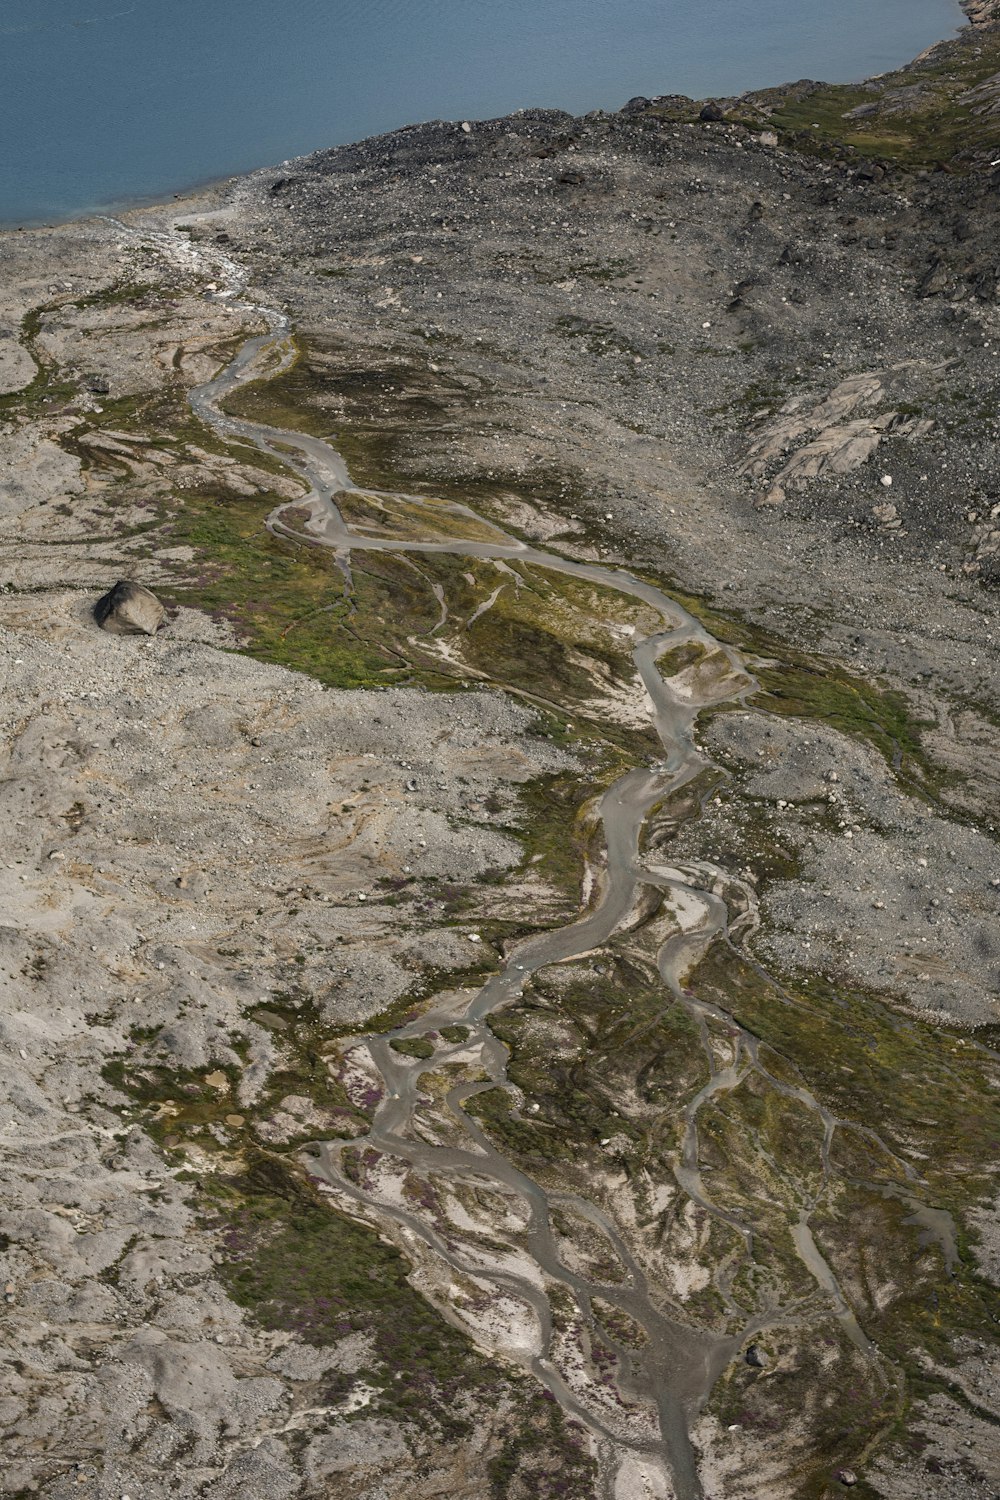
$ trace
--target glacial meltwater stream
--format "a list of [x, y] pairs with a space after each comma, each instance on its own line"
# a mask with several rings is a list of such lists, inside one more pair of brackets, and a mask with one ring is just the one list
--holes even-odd
[[[269, 427], [225, 414], [221, 402], [242, 385], [280, 373], [295, 356], [286, 316], [241, 300], [246, 289], [241, 269], [218, 252], [207, 253], [171, 233], [145, 233], [142, 240], [172, 259], [226, 283], [216, 300], [264, 318], [271, 331], [247, 340], [227, 368], [191, 394], [192, 409], [224, 438], [251, 442], [286, 463], [310, 485], [308, 495], [274, 511], [267, 522], [275, 533], [301, 544], [333, 549], [350, 592], [352, 552], [452, 553], [547, 570], [618, 592], [655, 610], [663, 626], [636, 644], [633, 657], [664, 752], [655, 765], [631, 768], [606, 791], [598, 804], [607, 855], [586, 907], [572, 923], [518, 943], [484, 986], [457, 1009], [454, 992], [391, 1034], [360, 1037], [383, 1083], [366, 1137], [323, 1142], [309, 1169], [345, 1205], [386, 1230], [416, 1258], [493, 1288], [499, 1308], [521, 1307], [535, 1331], [531, 1340], [513, 1330], [503, 1352], [522, 1363], [593, 1436], [607, 1499], [629, 1493], [694, 1500], [702, 1493], [689, 1428], [721, 1372], [747, 1339], [765, 1326], [802, 1321], [803, 1306], [773, 1308], [726, 1335], [693, 1325], [663, 1310], [667, 1299], [648, 1280], [614, 1218], [595, 1202], [539, 1184], [505, 1156], [463, 1106], [486, 1088], [507, 1088], [507, 1050], [488, 1026], [492, 1014], [516, 1001], [537, 971], [598, 950], [620, 931], [643, 898], [688, 912], [658, 949], [665, 1004], [684, 1006], [699, 1027], [710, 1079], [684, 1109], [676, 1183], [701, 1209], [734, 1229], [752, 1254], [753, 1225], [713, 1200], [699, 1168], [698, 1115], [705, 1102], [755, 1072], [768, 1088], [804, 1104], [822, 1122], [822, 1185], [791, 1228], [792, 1241], [822, 1300], [858, 1349], [878, 1359], [811, 1233], [809, 1219], [831, 1176], [830, 1141], [841, 1124], [805, 1089], [775, 1077], [760, 1060], [757, 1040], [725, 1013], [686, 992], [681, 981], [713, 942], [740, 943], [757, 922], [752, 886], [708, 861], [668, 866], [640, 856], [641, 835], [649, 812], [711, 764], [693, 742], [696, 716], [708, 706], [743, 700], [757, 686], [735, 651], [717, 641], [668, 594], [620, 569], [575, 561], [519, 541], [465, 507], [434, 501], [435, 539], [409, 540], [362, 535], [345, 521], [334, 496], [355, 492], [418, 509], [431, 504], [420, 497], [357, 489], [341, 456], [329, 443], [294, 430]], [[346, 1171], [344, 1155], [360, 1148], [412, 1171], [471, 1188], [490, 1188], [521, 1203], [523, 1224], [510, 1255], [494, 1255], [400, 1194], [379, 1194], [359, 1173]], [[615, 1338], [603, 1323], [599, 1339], [615, 1353], [614, 1403], [596, 1404], [553, 1355], [553, 1312], [548, 1287], [572, 1299], [583, 1326], [595, 1330], [595, 1298], [627, 1315], [644, 1333], [642, 1347]], [[598, 1280], [563, 1262], [552, 1224], [552, 1211], [569, 1209], [606, 1236], [621, 1266], [618, 1279]], [[464, 1082], [451, 1089], [446, 1101], [459, 1136], [435, 1145], [418, 1127], [421, 1075], [472, 1056], [489, 1082]], [[692, 642], [719, 663], [692, 698], [682, 693], [657, 669], [664, 652]], [[395, 1051], [389, 1043], [458, 1024], [469, 1030], [464, 1040], [449, 1045], [441, 1038], [427, 1061]], [[732, 1041], [732, 1061], [721, 1067], [708, 1038], [708, 1020], [723, 1022]], [[441, 516], [451, 513], [458, 531], [474, 523], [497, 540], [440, 539]], [[896, 1159], [901, 1177], [919, 1183], [913, 1167]], [[446, 605], [439, 589], [434, 594], [446, 618]], [[456, 1306], [444, 1312], [461, 1324]]]

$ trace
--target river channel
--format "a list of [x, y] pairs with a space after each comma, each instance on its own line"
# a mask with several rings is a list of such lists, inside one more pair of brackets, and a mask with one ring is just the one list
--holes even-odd
[[[296, 353], [286, 315], [250, 303], [240, 267], [214, 254], [210, 271], [223, 285], [210, 295], [242, 313], [264, 317], [270, 331], [247, 340], [229, 365], [190, 395], [193, 411], [225, 438], [252, 442], [301, 475], [309, 494], [271, 513], [269, 528], [292, 541], [333, 550], [349, 593], [353, 552], [451, 553], [548, 570], [610, 589], [655, 611], [662, 626], [634, 644], [633, 659], [663, 751], [653, 764], [632, 767], [605, 791], [598, 804], [606, 858], [575, 921], [517, 943], [494, 975], [456, 1009], [455, 992], [433, 1003], [416, 1022], [360, 1039], [382, 1083], [367, 1136], [322, 1142], [308, 1164], [311, 1173], [412, 1254], [455, 1275], [491, 1285], [500, 1306], [520, 1305], [536, 1331], [527, 1344], [512, 1332], [507, 1354], [532, 1372], [564, 1409], [591, 1432], [606, 1500], [629, 1493], [697, 1500], [703, 1494], [690, 1429], [723, 1369], [763, 1327], [796, 1321], [796, 1308], [776, 1308], [723, 1335], [668, 1315], [612, 1216], [594, 1201], [540, 1184], [507, 1159], [464, 1106], [484, 1088], [507, 1088], [507, 1049], [490, 1028], [490, 1017], [518, 1000], [538, 971], [597, 951], [621, 931], [644, 898], [687, 913], [660, 945], [657, 958], [666, 1003], [685, 1007], [700, 1030], [710, 1078], [683, 1111], [676, 1184], [703, 1210], [736, 1231], [752, 1254], [753, 1226], [714, 1201], [699, 1168], [698, 1114], [707, 1101], [755, 1072], [773, 1089], [802, 1103], [823, 1123], [822, 1184], [790, 1229], [796, 1252], [844, 1333], [866, 1357], [879, 1360], [814, 1239], [808, 1221], [832, 1174], [828, 1147], [841, 1122], [806, 1090], [772, 1076], [760, 1058], [757, 1040], [724, 1012], [698, 999], [683, 985], [685, 976], [715, 941], [738, 946], [757, 923], [753, 887], [704, 859], [670, 866], [641, 853], [643, 829], [651, 811], [712, 764], [694, 742], [697, 715], [711, 705], [742, 702], [757, 685], [736, 651], [718, 642], [668, 594], [622, 569], [570, 559], [510, 536], [463, 505], [451, 505], [457, 532], [474, 521], [497, 539], [440, 538], [442, 503], [435, 500], [433, 536], [417, 541], [362, 535], [347, 523], [334, 497], [354, 492], [419, 509], [424, 498], [356, 487], [343, 458], [329, 442], [297, 431], [266, 426], [225, 413], [222, 402], [243, 385], [287, 370]], [[491, 1187], [522, 1205], [519, 1257], [490, 1257], [414, 1203], [375, 1192], [344, 1160], [360, 1147], [413, 1172], [472, 1187]], [[643, 1332], [642, 1348], [615, 1339], [602, 1324], [599, 1338], [614, 1351], [614, 1392], [627, 1416], [611, 1416], [555, 1358], [552, 1287], [572, 1299], [583, 1325], [596, 1329], [595, 1300], [621, 1310]], [[568, 1207], [608, 1237], [624, 1274], [603, 1281], [565, 1263], [552, 1224], [553, 1213]], [[421, 1075], [472, 1056], [484, 1081], [457, 1083], [445, 1100], [459, 1137], [437, 1145], [420, 1132]], [[657, 667], [665, 652], [690, 643], [713, 655], [721, 667], [695, 695], [681, 691]], [[200, 251], [170, 232], [144, 234], [144, 241], [192, 267]], [[721, 1066], [708, 1039], [708, 1021], [723, 1021], [733, 1041], [732, 1062]], [[432, 1032], [439, 1036], [432, 1059], [403, 1055], [389, 1044]], [[439, 1032], [458, 1023], [468, 1030], [463, 1041], [445, 1045]], [[920, 1180], [910, 1164], [897, 1162], [906, 1181]]]

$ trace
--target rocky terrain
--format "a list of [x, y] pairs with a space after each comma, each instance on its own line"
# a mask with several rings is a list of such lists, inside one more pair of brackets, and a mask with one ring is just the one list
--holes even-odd
[[[434, 123], [285, 164], [166, 207], [0, 238], [0, 647], [3, 664], [3, 1051], [4, 1494], [62, 1496], [656, 1497], [997, 1495], [998, 1061], [1000, 1003], [1000, 492], [995, 479], [1000, 343], [998, 31], [982, 6], [976, 27], [896, 74], [849, 90], [804, 83], [738, 100], [633, 99], [618, 115], [519, 114], [499, 121]], [[466, 1021], [481, 985], [613, 888], [597, 799], [665, 756], [632, 648], [663, 627], [653, 603], [621, 588], [622, 570], [664, 592], [698, 625], [658, 653], [674, 703], [697, 705], [701, 772], [666, 792], [644, 821], [630, 909], [587, 949], [531, 969], [475, 1047]], [[168, 607], [152, 637], [100, 631], [92, 606], [118, 577], [141, 581]], [[658, 1338], [672, 1339], [687, 1446], [659, 1448], [656, 1396], [635, 1375]], [[257, 362], [224, 401], [232, 428], [195, 416], [189, 397], [259, 335]], [[318, 498], [288, 435], [331, 439], [355, 485]], [[557, 1275], [533, 1232], [524, 1181], [546, 1195]], [[513, 553], [507, 543], [606, 570], [600, 583]], [[379, 1121], [401, 1095], [414, 1103], [396, 1156]], [[457, 1185], [439, 1165], [471, 1142], [485, 1169]], [[334, 504], [358, 549], [320, 545]]]

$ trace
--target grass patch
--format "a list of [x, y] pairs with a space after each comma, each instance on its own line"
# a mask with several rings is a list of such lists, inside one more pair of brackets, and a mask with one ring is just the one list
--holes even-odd
[[[1000, 34], [995, 30], [966, 32], [938, 46], [926, 57], [861, 86], [814, 85], [782, 91], [770, 90], [750, 96], [755, 103], [773, 106], [769, 124], [797, 145], [814, 153], [840, 144], [863, 156], [909, 168], [930, 167], [943, 163], [959, 169], [995, 152], [1000, 140], [1000, 123], [995, 115], [976, 109], [976, 101], [962, 97], [1000, 70]], [[872, 111], [854, 119], [844, 117], [858, 108]]]
[[421, 1060], [426, 1060], [433, 1056], [435, 1049], [432, 1041], [422, 1037], [414, 1038], [397, 1038], [390, 1040], [390, 1047], [398, 1053], [404, 1056]]
[[738, 617], [721, 615], [700, 598], [669, 587], [668, 591], [721, 642], [738, 648], [761, 688], [749, 701], [751, 706], [789, 717], [826, 723], [842, 732], [867, 741], [883, 758], [905, 790], [934, 800], [953, 775], [934, 764], [923, 748], [922, 731], [934, 727], [933, 722], [917, 718], [902, 693], [851, 672], [840, 664], [792, 647], [769, 630]]
[[409, 1284], [407, 1260], [368, 1229], [321, 1204], [308, 1185], [266, 1157], [258, 1157], [241, 1176], [207, 1182], [202, 1195], [204, 1221], [214, 1230], [226, 1258], [218, 1270], [231, 1296], [265, 1329], [287, 1332], [320, 1348], [360, 1334], [370, 1340], [371, 1358], [355, 1376], [329, 1376], [324, 1399], [334, 1407], [361, 1380], [378, 1394], [360, 1414], [390, 1418], [448, 1444], [463, 1440], [486, 1423], [486, 1471], [496, 1500], [533, 1495], [592, 1500], [595, 1465], [586, 1454], [583, 1430], [549, 1402], [532, 1381], [490, 1363]]
[[[368, 1229], [322, 1205], [298, 1178], [263, 1156], [251, 1161], [243, 1176], [211, 1183], [208, 1195], [213, 1212], [211, 1219], [227, 1258], [219, 1271], [233, 1300], [252, 1311], [261, 1327], [291, 1332], [309, 1344], [331, 1345], [354, 1333], [367, 1333], [373, 1341], [373, 1358], [362, 1377], [379, 1390], [378, 1412], [455, 1439], [468, 1433], [466, 1393], [484, 1397], [504, 1380], [499, 1371], [480, 1358], [469, 1340], [442, 1320], [433, 1308], [409, 1286], [405, 1259]], [[395, 1380], [396, 1371], [405, 1371], [405, 1380]]]
[[[789, 1420], [805, 1421], [810, 1449], [802, 1454], [795, 1493], [814, 1498], [826, 1493], [830, 1470], [893, 1432], [905, 1436], [905, 1414], [915, 1398], [949, 1384], [926, 1366], [926, 1355], [946, 1368], [953, 1360], [956, 1336], [981, 1337], [1000, 1315], [997, 1293], [979, 1275], [961, 1223], [969, 1208], [995, 1191], [994, 1167], [1000, 1136], [994, 1057], [970, 1039], [900, 1014], [876, 995], [814, 975], [781, 975], [782, 993], [745, 960], [717, 944], [688, 980], [698, 998], [718, 1006], [759, 1039], [760, 1063], [774, 1079], [808, 1091], [840, 1120], [830, 1148], [831, 1177], [810, 1215], [815, 1240], [881, 1356], [875, 1362], [861, 1359], [832, 1320], [820, 1318], [810, 1336], [776, 1328], [768, 1336], [776, 1350], [788, 1345], [782, 1370], [762, 1381], [741, 1364], [732, 1365], [712, 1400], [718, 1418], [763, 1435], [783, 1432]], [[712, 1193], [728, 1207], [741, 1204], [754, 1228], [754, 1258], [734, 1284], [734, 1293], [750, 1307], [771, 1274], [786, 1280], [795, 1268], [788, 1252], [786, 1224], [818, 1194], [822, 1159], [820, 1121], [757, 1075], [732, 1093], [716, 1096], [698, 1121], [703, 1163], [711, 1167]], [[949, 1270], [951, 1248], [912, 1216], [918, 1203], [953, 1214], [958, 1230], [955, 1263]], [[920, 1177], [908, 1179], [902, 1161], [918, 1167]]]
[[508, 1077], [538, 1109], [515, 1119], [510, 1094], [494, 1088], [472, 1097], [466, 1107], [525, 1169], [535, 1173], [553, 1162], [573, 1177], [600, 1156], [602, 1140], [622, 1135], [629, 1141], [629, 1173], [658, 1158], [665, 1145], [673, 1143], [678, 1105], [708, 1076], [696, 1029], [685, 1011], [625, 957], [603, 954], [587, 974], [575, 967], [571, 978], [557, 971], [536, 974], [522, 999], [490, 1018], [490, 1027], [509, 1050]]

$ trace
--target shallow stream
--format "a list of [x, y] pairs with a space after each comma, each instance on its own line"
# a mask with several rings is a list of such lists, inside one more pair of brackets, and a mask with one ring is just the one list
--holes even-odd
[[[650, 1495], [695, 1500], [702, 1494], [690, 1427], [725, 1367], [763, 1327], [802, 1320], [803, 1307], [774, 1308], [726, 1335], [700, 1328], [664, 1311], [663, 1290], [651, 1287], [614, 1219], [594, 1201], [539, 1184], [503, 1155], [464, 1105], [488, 1087], [508, 1088], [506, 1048], [490, 1029], [489, 1017], [520, 999], [533, 975], [547, 967], [592, 954], [624, 929], [644, 893], [688, 915], [658, 948], [665, 1003], [683, 1006], [699, 1027], [710, 1078], [682, 1112], [683, 1144], [675, 1170], [676, 1183], [702, 1210], [734, 1229], [752, 1255], [753, 1225], [713, 1200], [699, 1169], [698, 1114], [708, 1100], [756, 1071], [768, 1087], [805, 1105], [823, 1125], [822, 1184], [789, 1232], [822, 1304], [860, 1351], [877, 1358], [810, 1230], [810, 1214], [827, 1188], [832, 1134], [841, 1124], [805, 1089], [777, 1079], [760, 1061], [757, 1038], [684, 988], [684, 977], [715, 941], [736, 945], [757, 922], [753, 888], [707, 860], [668, 866], [639, 855], [649, 812], [711, 765], [693, 738], [697, 714], [709, 706], [743, 700], [757, 685], [734, 650], [718, 642], [667, 593], [621, 569], [573, 560], [523, 542], [461, 505], [451, 506], [457, 529], [473, 520], [493, 531], [497, 540], [440, 539], [442, 503], [434, 501], [435, 540], [406, 540], [361, 535], [346, 523], [334, 497], [353, 491], [418, 508], [431, 504], [417, 496], [357, 489], [342, 457], [329, 442], [294, 430], [269, 427], [227, 414], [221, 403], [244, 384], [281, 373], [295, 357], [289, 326], [283, 313], [254, 307], [271, 331], [247, 340], [227, 368], [191, 394], [192, 409], [224, 437], [250, 441], [285, 463], [308, 483], [309, 495], [294, 502], [294, 526], [276, 508], [267, 525], [298, 543], [332, 548], [350, 592], [352, 552], [448, 553], [542, 568], [615, 591], [656, 611], [662, 627], [634, 644], [633, 658], [663, 752], [653, 765], [632, 767], [604, 792], [598, 807], [607, 857], [576, 920], [516, 944], [490, 979], [456, 1009], [454, 993], [391, 1033], [359, 1037], [383, 1082], [367, 1136], [323, 1142], [309, 1168], [344, 1203], [399, 1241], [415, 1261], [438, 1266], [438, 1287], [452, 1277], [492, 1285], [498, 1308], [519, 1307], [524, 1314], [502, 1352], [531, 1370], [557, 1401], [592, 1433], [608, 1500], [641, 1481]], [[403, 1197], [379, 1192], [344, 1161], [360, 1149], [412, 1172], [475, 1190], [490, 1187], [519, 1202], [524, 1226], [516, 1239], [517, 1255], [488, 1257], [480, 1244]], [[646, 1335], [642, 1348], [614, 1339], [602, 1323], [598, 1337], [615, 1355], [611, 1408], [606, 1387], [569, 1378], [558, 1357], [551, 1292], [571, 1297], [582, 1325], [596, 1332], [595, 1298], [625, 1313]], [[471, 1054], [488, 1081], [457, 1084], [445, 1100], [461, 1141], [436, 1145], [420, 1127], [421, 1076]], [[586, 1275], [561, 1259], [552, 1213], [568, 1210], [589, 1221], [612, 1245], [622, 1274], [612, 1281]], [[657, 667], [664, 652], [689, 643], [713, 655], [719, 671], [699, 676], [700, 690], [682, 693]], [[470, 1030], [465, 1040], [449, 1045], [439, 1035], [432, 1058], [424, 1060], [394, 1051], [390, 1041], [420, 1037], [458, 1023]], [[215, 256], [227, 284], [215, 297], [247, 313], [243, 275], [231, 260]], [[732, 1039], [732, 1061], [721, 1066], [709, 1040], [708, 1021], [722, 1021]], [[198, 249], [167, 233], [146, 235], [174, 260], [197, 257]], [[444, 1298], [443, 1312], [464, 1327], [459, 1310]], [[897, 1162], [906, 1181], [918, 1180], [910, 1164]], [[446, 604], [437, 588], [434, 595], [446, 618]]]

